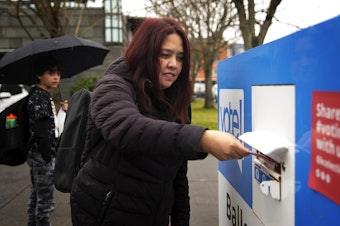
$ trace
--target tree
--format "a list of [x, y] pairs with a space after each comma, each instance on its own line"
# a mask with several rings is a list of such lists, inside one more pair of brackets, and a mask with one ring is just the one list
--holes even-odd
[[[66, 34], [70, 24], [71, 20], [78, 16], [74, 34], [77, 35], [82, 20], [82, 16], [86, 7], [87, 0], [19, 0], [15, 1], [11, 0], [4, 0], [0, 2], [0, 12], [5, 13], [16, 18], [30, 39], [34, 39], [32, 33], [38, 33], [41, 38], [52, 38], [62, 36]], [[35, 27], [35, 32], [26, 28], [29, 23]]]
[[[254, 0], [204, 0], [206, 1], [198, 0], [185, 1], [179, 0], [148, 0], [154, 13], [160, 16], [170, 16], [176, 18], [186, 26], [192, 46], [192, 54], [194, 59], [202, 65], [192, 64], [193, 72], [201, 66], [203, 69], [205, 77], [206, 95], [204, 105], [205, 108], [214, 108], [213, 97], [211, 92], [212, 82], [212, 67], [214, 62], [217, 58], [219, 53], [227, 48], [228, 40], [225, 40], [225, 34], [229, 28], [234, 30], [239, 28], [244, 42], [244, 46], [245, 50], [255, 47], [262, 44], [269, 28], [277, 8], [282, 0], [269, 0], [257, 1], [256, 5]], [[264, 5], [269, 2], [268, 8]], [[194, 82], [196, 73], [193, 77]]]
[[[237, 10], [239, 24], [239, 28], [241, 32], [244, 43], [244, 49], [247, 50], [260, 45], [263, 44], [266, 35], [274, 17], [277, 8], [282, 0], [270, 0], [270, 2], [266, 1], [262, 2], [262, 4], [255, 4], [255, 0], [247, 0], [245, 5], [245, 0], [232, 0]], [[265, 2], [269, 5], [266, 8]]]
[[158, 16], [169, 16], [177, 19], [185, 26], [192, 45], [192, 68], [195, 72], [193, 82], [199, 68], [202, 67], [205, 77], [205, 84], [206, 88], [204, 108], [214, 108], [214, 102], [211, 90], [212, 90], [212, 65], [217, 58], [221, 50], [227, 50], [227, 42], [224, 40], [223, 35], [226, 29], [233, 24], [236, 14], [232, 12], [232, 5], [230, 0], [185, 1], [179, 0], [149, 0], [152, 9]]

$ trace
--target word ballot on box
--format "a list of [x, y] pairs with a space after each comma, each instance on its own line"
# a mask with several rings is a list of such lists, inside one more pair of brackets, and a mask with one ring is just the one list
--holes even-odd
[[219, 192], [219, 225], [244, 226], [288, 226], [295, 225], [300, 226], [339, 225], [340, 205], [340, 67], [340, 29], [340, 16], [316, 25], [222, 61], [218, 65], [218, 122], [219, 130], [235, 134], [253, 153], [241, 160], [220, 161], [218, 166]]

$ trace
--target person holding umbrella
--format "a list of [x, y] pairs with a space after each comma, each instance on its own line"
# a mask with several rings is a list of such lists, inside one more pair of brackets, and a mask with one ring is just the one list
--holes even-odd
[[190, 44], [181, 24], [172, 18], [146, 18], [139, 26], [127, 48], [124, 57], [120, 57], [109, 66], [105, 74], [98, 83], [92, 93], [89, 114], [87, 137], [84, 153], [88, 153], [91, 157], [82, 166], [73, 182], [70, 199], [72, 220], [74, 226], [98, 225], [161, 226], [189, 226], [190, 210], [187, 171], [187, 161], [204, 158], [209, 153], [221, 160], [239, 159], [249, 155], [249, 151], [231, 134], [194, 125], [190, 125], [191, 117], [190, 105], [192, 94], [190, 75]]
[[[102, 64], [110, 50], [101, 44], [88, 39], [81, 38], [70, 34], [67, 34], [61, 37], [46, 39], [36, 39], [24, 46], [7, 53], [0, 60], [0, 84], [23, 84], [28, 85], [37, 84], [31, 88], [27, 109], [29, 114], [31, 135], [28, 146], [28, 157], [27, 161], [31, 169], [31, 177], [32, 181], [31, 192], [28, 204], [28, 225], [50, 225], [50, 215], [54, 208], [54, 199], [53, 175], [55, 160], [55, 154], [57, 142], [57, 125], [55, 118], [54, 104], [51, 100], [50, 90], [57, 87], [60, 81], [61, 71], [63, 78], [68, 78], [80, 73], [91, 68]], [[60, 105], [66, 112], [68, 103], [65, 102]]]
[[58, 138], [57, 118], [55, 106], [50, 93], [51, 90], [59, 85], [61, 73], [61, 67], [59, 62], [51, 55], [38, 58], [35, 64], [35, 75], [38, 83], [32, 87], [29, 92], [29, 97], [27, 105], [27, 111], [29, 120], [30, 134], [28, 145], [28, 151], [27, 162], [30, 168], [31, 182], [30, 193], [27, 210], [28, 216], [28, 226], [43, 225], [50, 225], [51, 219], [51, 213], [54, 209], [54, 192], [53, 175]]

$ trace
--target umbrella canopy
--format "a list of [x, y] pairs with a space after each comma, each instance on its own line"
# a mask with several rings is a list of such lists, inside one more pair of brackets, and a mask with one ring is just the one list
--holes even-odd
[[0, 61], [0, 83], [5, 84], [25, 84], [30, 85], [35, 82], [34, 68], [35, 62], [39, 57], [51, 55], [58, 59], [61, 65], [61, 78], [67, 78], [93, 67], [102, 64], [109, 51], [109, 49], [102, 45], [91, 40], [81, 38], [71, 35], [65, 35], [65, 36], [49, 39], [37, 39], [25, 46], [8, 53], [3, 56]]

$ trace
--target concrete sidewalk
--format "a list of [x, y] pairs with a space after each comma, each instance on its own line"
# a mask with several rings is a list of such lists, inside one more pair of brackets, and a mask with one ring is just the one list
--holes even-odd
[[[188, 171], [191, 201], [191, 226], [218, 226], [218, 193], [217, 176], [218, 174], [217, 161], [213, 156], [208, 156], [206, 160], [193, 161], [189, 161], [189, 173]], [[30, 178], [29, 177], [29, 169], [26, 163], [20, 166], [12, 167], [0, 165], [0, 225], [7, 226], [23, 226], [27, 225], [27, 220], [26, 209], [29, 193]], [[69, 200], [69, 194], [56, 191], [55, 196], [55, 210], [52, 215], [52, 226], [72, 226], [71, 222]]]

